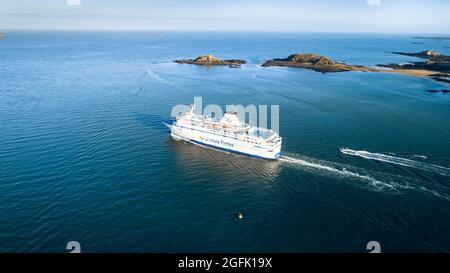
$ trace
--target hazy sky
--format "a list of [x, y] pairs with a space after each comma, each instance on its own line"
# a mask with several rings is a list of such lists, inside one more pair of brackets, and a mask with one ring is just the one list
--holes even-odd
[[420, 33], [450, 33], [450, 0], [312, 0], [308, 1], [280, 0], [173, 0], [160, 1], [128, 0], [0, 0], [0, 29], [112, 29], [159, 30], [201, 30], [224, 31], [320, 31], [343, 32], [397, 32]]

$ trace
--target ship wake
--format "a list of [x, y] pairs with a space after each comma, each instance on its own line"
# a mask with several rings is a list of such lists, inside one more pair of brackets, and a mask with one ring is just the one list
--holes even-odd
[[346, 148], [341, 148], [340, 151], [345, 154], [355, 156], [361, 157], [367, 159], [380, 161], [403, 166], [431, 172], [445, 176], [450, 176], [450, 168], [448, 168], [436, 165], [409, 159], [377, 153], [373, 153], [366, 151], [359, 151]]
[[337, 163], [319, 160], [298, 155], [284, 155], [278, 160], [291, 166], [300, 168], [324, 175], [331, 175], [349, 182], [354, 181], [365, 182], [359, 185], [364, 186], [372, 190], [393, 193], [401, 194], [407, 191], [412, 191], [441, 198], [450, 201], [450, 195], [447, 188], [440, 185], [428, 185], [426, 182], [410, 177], [379, 172], [358, 168]]
[[384, 182], [378, 179], [366, 174], [351, 170], [345, 167], [340, 167], [330, 162], [325, 162], [319, 161], [312, 159], [304, 159], [297, 156], [285, 156], [280, 157], [279, 160], [288, 164], [299, 167], [307, 168], [312, 170], [321, 171], [325, 173], [332, 174], [342, 177], [363, 180], [367, 182], [372, 186], [379, 190], [386, 189], [394, 191], [398, 191], [393, 184]]

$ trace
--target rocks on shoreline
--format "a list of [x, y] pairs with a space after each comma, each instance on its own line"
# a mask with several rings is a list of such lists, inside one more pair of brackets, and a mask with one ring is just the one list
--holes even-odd
[[310, 69], [315, 71], [324, 73], [333, 72], [360, 71], [371, 71], [375, 72], [379, 70], [362, 66], [354, 65], [350, 65], [343, 63], [338, 62], [332, 59], [316, 54], [307, 53], [309, 54], [293, 54], [284, 59], [275, 59], [267, 61], [261, 65], [264, 67], [275, 66], [288, 67], [292, 67]]
[[436, 51], [430, 50], [426, 50], [421, 52], [416, 53], [402, 52], [391, 52], [394, 54], [401, 55], [412, 56], [422, 58], [430, 58], [435, 57], [442, 56], [442, 54]]
[[182, 64], [187, 64], [204, 65], [208, 66], [219, 65], [227, 65], [234, 68], [239, 67], [243, 64], [247, 63], [246, 62], [245, 60], [232, 59], [226, 60], [222, 60], [217, 58], [210, 54], [207, 55], [198, 57], [199, 58], [193, 59], [189, 59], [175, 60], [174, 62]]
[[447, 78], [450, 78], [450, 73], [436, 73], [438, 74], [433, 74], [429, 76], [436, 81], [448, 83], [450, 83], [450, 80]]
[[[378, 68], [374, 68], [358, 65], [351, 65], [333, 60], [315, 53], [299, 54], [293, 54], [283, 59], [277, 58], [264, 62], [261, 66], [266, 67], [272, 66], [302, 68], [308, 69], [323, 73], [355, 71], [372, 72], [398, 73], [422, 77], [426, 77], [441, 82], [450, 83], [450, 57], [442, 54], [436, 51], [428, 50], [416, 53], [404, 52], [391, 52], [395, 54], [410, 56], [426, 59], [426, 61], [420, 62], [412, 62], [408, 64], [378, 64]], [[247, 61], [235, 59], [222, 60], [210, 55], [201, 56], [195, 59], [189, 59], [175, 60], [176, 63], [185, 64], [191, 64], [208, 66], [221, 65], [227, 65], [231, 68], [239, 68]], [[393, 69], [391, 70], [381, 69], [381, 67]]]
[[443, 72], [450, 73], [450, 56], [445, 55], [440, 53], [436, 51], [428, 50], [416, 53], [400, 52], [391, 52], [395, 54], [418, 57], [419, 58], [428, 59], [424, 62], [413, 62], [410, 64], [400, 65], [396, 66], [401, 66], [405, 69], [406, 68], [411, 67], [422, 69], [427, 69], [439, 72]]
[[421, 52], [416, 53], [402, 52], [391, 52], [395, 54], [410, 56], [426, 59], [426, 61], [422, 62], [413, 62], [409, 64], [380, 64], [377, 66], [401, 70], [420, 70], [434, 72], [436, 73], [430, 73], [429, 77], [437, 81], [450, 83], [448, 79], [450, 76], [450, 56], [447, 56], [435, 51], [430, 50], [426, 50]]
[[450, 93], [450, 90], [446, 89], [434, 90], [436, 89], [429, 89], [431, 90], [427, 90], [427, 92], [432, 93], [438, 93], [440, 92], [446, 94]]

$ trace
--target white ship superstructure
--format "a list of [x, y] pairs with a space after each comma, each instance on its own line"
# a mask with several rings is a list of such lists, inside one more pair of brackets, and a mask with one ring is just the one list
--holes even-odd
[[240, 121], [236, 113], [226, 113], [219, 121], [213, 118], [195, 114], [195, 107], [191, 106], [189, 112], [184, 113], [177, 117], [173, 124], [167, 124], [171, 131], [171, 136], [177, 140], [184, 140], [233, 152], [269, 159], [275, 159], [280, 157], [282, 139], [277, 133], [272, 130], [250, 126]]

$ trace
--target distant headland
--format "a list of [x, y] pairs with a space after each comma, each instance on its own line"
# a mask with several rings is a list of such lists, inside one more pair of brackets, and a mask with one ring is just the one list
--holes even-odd
[[203, 65], [209, 66], [218, 65], [227, 65], [231, 67], [238, 67], [241, 65], [246, 63], [246, 61], [244, 60], [232, 59], [226, 60], [222, 60], [217, 58], [210, 54], [207, 55], [198, 57], [199, 58], [193, 59], [189, 59], [175, 60], [176, 63], [188, 64]]
[[450, 40], [450, 36], [414, 36], [413, 39], [419, 39], [432, 40], [436, 40], [440, 41], [445, 40]]
[[412, 56], [422, 58], [440, 57], [444, 56], [440, 53], [436, 51], [430, 50], [426, 50], [421, 52], [416, 53], [402, 52], [393, 52], [391, 53], [401, 55]]
[[[272, 66], [290, 67], [310, 69], [316, 71], [324, 73], [333, 72], [360, 71], [369, 72], [375, 72], [398, 73], [421, 77], [427, 77], [439, 81], [449, 83], [450, 71], [450, 56], [447, 56], [435, 51], [428, 50], [416, 53], [402, 52], [391, 52], [394, 54], [404, 55], [427, 59], [425, 62], [415, 62], [408, 64], [382, 64], [376, 65], [380, 68], [362, 66], [360, 65], [351, 65], [344, 63], [316, 54], [309, 53], [307, 54], [293, 54], [283, 59], [275, 59], [267, 61], [261, 65], [265, 67]], [[391, 69], [383, 69], [380, 67], [389, 68]]]
[[333, 72], [360, 71], [378, 71], [375, 69], [363, 66], [355, 65], [349, 65], [344, 63], [338, 62], [332, 59], [316, 54], [310, 53], [305, 54], [293, 54], [283, 59], [275, 59], [267, 61], [261, 65], [264, 67], [275, 66], [290, 67], [303, 68], [310, 69], [315, 71], [324, 73]]
[[393, 70], [387, 70], [384, 72], [389, 72], [400, 73], [418, 76], [423, 76], [431, 78], [437, 81], [445, 82], [450, 83], [448, 79], [450, 76], [450, 56], [447, 56], [435, 51], [430, 50], [426, 50], [421, 52], [416, 53], [402, 52], [391, 52], [395, 54], [410, 56], [426, 59], [426, 61], [422, 62], [414, 62], [407, 64], [379, 64], [378, 66], [387, 68], [391, 68]]

